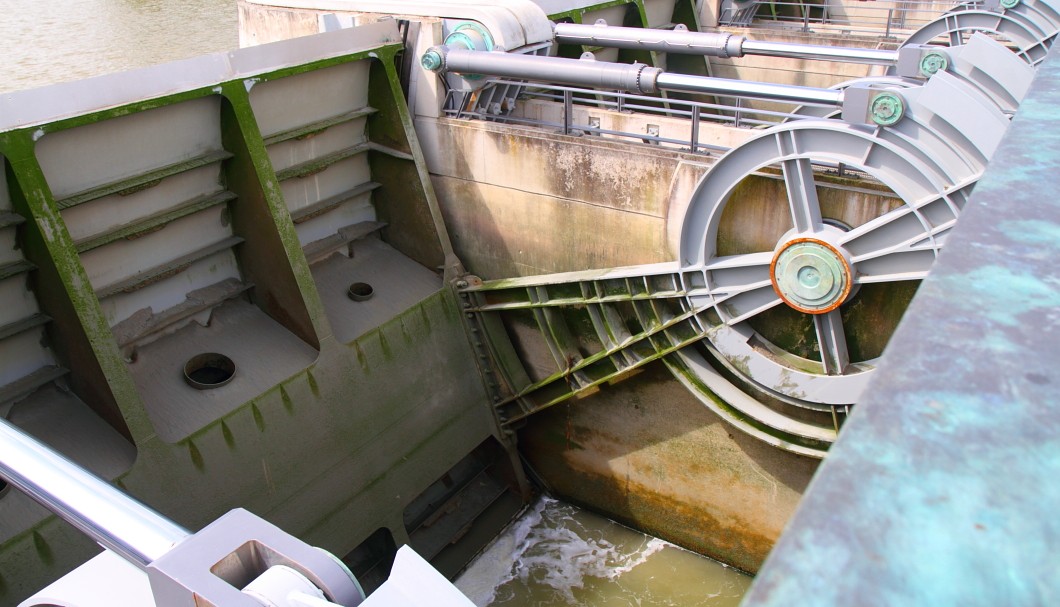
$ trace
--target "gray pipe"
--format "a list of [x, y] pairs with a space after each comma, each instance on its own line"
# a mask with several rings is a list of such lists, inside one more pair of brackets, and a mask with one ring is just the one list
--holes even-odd
[[844, 93], [835, 90], [666, 73], [659, 69], [639, 64], [620, 64], [594, 61], [456, 49], [440, 46], [428, 50], [420, 61], [424, 66], [435, 71], [450, 71], [467, 74], [478, 74], [567, 84], [591, 88], [616, 89], [638, 93], [652, 93], [663, 90], [752, 98], [799, 103], [811, 103], [841, 106]]
[[421, 64], [428, 69], [439, 71], [446, 70], [463, 74], [480, 74], [530, 80], [536, 80], [595, 88], [614, 89], [643, 94], [655, 92], [654, 79], [662, 70], [642, 64], [618, 64], [594, 61], [458, 49], [441, 46], [429, 49], [421, 59]]
[[645, 50], [720, 57], [726, 58], [743, 56], [740, 47], [745, 38], [725, 33], [702, 33], [685, 30], [666, 30], [566, 23], [556, 23], [553, 27], [555, 41], [561, 43], [638, 50]]
[[685, 30], [665, 30], [565, 23], [558, 23], [553, 26], [555, 42], [580, 45], [698, 55], [727, 58], [755, 55], [881, 65], [893, 65], [897, 62], [898, 52], [894, 51], [848, 47], [838, 47], [749, 40], [743, 37], [725, 33], [704, 33]]
[[0, 417], [0, 476], [94, 540], [134, 564], [144, 567], [166, 553], [174, 545], [189, 536], [189, 532], [30, 436]]

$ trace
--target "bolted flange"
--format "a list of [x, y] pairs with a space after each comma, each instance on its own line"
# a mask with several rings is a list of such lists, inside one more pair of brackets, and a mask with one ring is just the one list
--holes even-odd
[[838, 308], [849, 296], [852, 285], [852, 273], [849, 263], [841, 252], [825, 241], [814, 238], [796, 238], [783, 245], [775, 254], [771, 263], [770, 273], [774, 290], [789, 307], [808, 314], [823, 314]]
[[904, 116], [904, 103], [902, 99], [898, 94], [890, 92], [881, 92], [874, 97], [870, 104], [870, 114], [873, 122], [881, 126], [890, 126], [897, 123]]
[[919, 66], [920, 74], [925, 77], [929, 77], [940, 71], [945, 71], [948, 67], [948, 58], [943, 53], [933, 51], [925, 54], [921, 59]]
[[472, 21], [459, 23], [444, 40], [444, 44], [452, 48], [457, 48], [461, 47], [469, 50], [492, 51], [494, 48], [494, 42], [489, 30], [480, 24]]

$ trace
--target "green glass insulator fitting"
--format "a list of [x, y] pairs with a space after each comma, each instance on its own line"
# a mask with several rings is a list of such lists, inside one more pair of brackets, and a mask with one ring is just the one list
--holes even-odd
[[904, 116], [904, 103], [901, 97], [895, 93], [883, 92], [877, 95], [872, 101], [870, 105], [870, 112], [872, 121], [881, 126], [890, 126], [898, 122]]
[[942, 53], [933, 51], [925, 54], [921, 59], [919, 67], [921, 75], [925, 77], [929, 77], [940, 71], [945, 71], [948, 67], [948, 57]]

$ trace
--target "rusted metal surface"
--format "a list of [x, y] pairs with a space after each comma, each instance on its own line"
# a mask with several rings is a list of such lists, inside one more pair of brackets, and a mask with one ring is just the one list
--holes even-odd
[[1060, 203], [1054, 192], [1060, 182], [1060, 140], [1047, 125], [1055, 123], [1060, 105], [1060, 62], [1054, 56], [1043, 64], [1034, 85], [933, 271], [925, 281], [892, 340], [876, 378], [808, 490], [793, 519], [743, 604], [754, 607], [808, 603], [819, 605], [1051, 605], [1060, 601], [1055, 549], [1060, 542], [1060, 520], [1054, 515], [1060, 492], [1060, 403], [1055, 394], [1060, 350]]
[[667, 369], [655, 363], [631, 380], [603, 388], [599, 394], [553, 407], [533, 417], [520, 432], [520, 449], [532, 468], [546, 480], [552, 492], [620, 521], [752, 573], [757, 570], [783, 529], [817, 464], [816, 460], [796, 456], [774, 448], [732, 428], [672, 379]]

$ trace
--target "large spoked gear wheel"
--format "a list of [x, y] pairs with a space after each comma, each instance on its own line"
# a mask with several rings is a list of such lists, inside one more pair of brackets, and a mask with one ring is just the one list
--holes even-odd
[[[835, 121], [803, 120], [777, 127], [731, 151], [713, 166], [697, 188], [681, 229], [680, 256], [688, 310], [708, 310], [696, 314], [708, 338], [667, 358], [679, 378], [706, 404], [749, 433], [778, 446], [808, 454], [818, 453], [834, 439], [839, 421], [833, 415], [858, 401], [875, 367], [878, 351], [859, 346], [876, 327], [863, 325], [893, 314], [895, 301], [906, 301], [917, 281], [926, 276], [993, 149], [1007, 122], [999, 108], [980, 106], [978, 120], [994, 126], [994, 136], [972, 142], [954, 132], [959, 116], [949, 114], [941, 98], [975, 97], [959, 79], [946, 75], [919, 88], [899, 90], [910, 102], [907, 118], [891, 128], [857, 126]], [[822, 205], [816, 176], [833, 166], [862, 175], [896, 198], [892, 207], [868, 218], [863, 209]], [[776, 201], [771, 211], [759, 203], [748, 205], [737, 194], [747, 175], [778, 167], [786, 199]], [[757, 238], [740, 240], [741, 226], [759, 224]], [[849, 323], [862, 324], [856, 328], [857, 347], [851, 347]], [[743, 204], [753, 220], [738, 220]], [[874, 337], [885, 343], [894, 324], [881, 328], [889, 334]]]
[[[496, 403], [500, 422], [507, 427], [540, 410], [631, 375], [640, 366], [659, 360], [703, 403], [739, 429], [773, 445], [807, 456], [822, 457], [836, 437], [843, 416], [864, 390], [884, 346], [919, 281], [926, 276], [1008, 124], [1008, 116], [967, 82], [942, 72], [920, 87], [888, 92], [904, 99], [904, 118], [893, 126], [875, 127], [832, 120], [800, 120], [779, 125], [742, 144], [718, 160], [701, 181], [681, 221], [676, 262], [530, 277], [468, 285], [460, 292], [467, 310], [487, 335], [498, 375], [511, 392]], [[501, 319], [519, 315], [519, 326], [537, 325], [536, 361], [521, 361]], [[542, 371], [541, 355], [553, 358], [556, 371]]]

